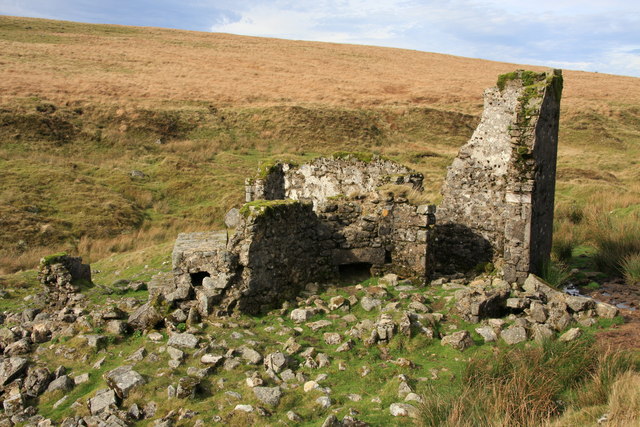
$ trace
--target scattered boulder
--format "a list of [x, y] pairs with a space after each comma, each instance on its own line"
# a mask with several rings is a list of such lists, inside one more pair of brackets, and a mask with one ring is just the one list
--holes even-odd
[[110, 389], [101, 389], [97, 391], [95, 396], [88, 401], [89, 410], [92, 415], [98, 415], [104, 412], [110, 412], [117, 409], [118, 405], [118, 399], [116, 394], [114, 390]]
[[28, 360], [24, 358], [20, 357], [11, 357], [4, 360], [0, 365], [0, 385], [5, 386], [17, 378], [23, 376], [28, 365]]
[[441, 341], [441, 345], [448, 345], [457, 350], [462, 351], [470, 347], [474, 344], [471, 336], [468, 331], [459, 331], [443, 337]]
[[9, 395], [3, 402], [4, 413], [8, 416], [12, 416], [17, 414], [23, 411], [25, 403], [24, 396], [20, 392]]
[[511, 345], [519, 343], [527, 340], [527, 332], [525, 328], [521, 326], [511, 326], [501, 332], [501, 337], [507, 344]]
[[275, 373], [279, 373], [288, 367], [289, 363], [289, 357], [281, 352], [274, 352], [276, 353], [271, 353], [266, 356], [264, 360], [264, 365], [267, 370], [271, 370], [275, 372]]
[[364, 296], [360, 301], [360, 304], [363, 309], [368, 312], [381, 307], [382, 303], [383, 302], [379, 299], [368, 296]]
[[50, 382], [47, 388], [46, 392], [51, 392], [59, 390], [64, 392], [74, 389], [75, 383], [68, 375], [63, 375]]
[[153, 300], [144, 304], [137, 309], [129, 316], [128, 323], [132, 328], [142, 330], [149, 330], [154, 328], [160, 324], [164, 319], [164, 318], [156, 307]]
[[243, 347], [245, 348], [240, 349], [241, 355], [241, 357], [249, 363], [253, 365], [257, 365], [261, 363], [263, 361], [263, 357], [260, 353], [253, 349], [248, 347]]
[[181, 399], [190, 398], [190, 399], [194, 398], [198, 388], [200, 384], [200, 380], [196, 378], [190, 377], [182, 377], [179, 381], [176, 390], [176, 397]]
[[145, 380], [138, 372], [134, 371], [132, 365], [125, 365], [117, 368], [104, 374], [104, 377], [110, 389], [114, 390], [118, 397], [122, 399], [126, 398], [131, 390], [141, 385], [145, 384]]
[[417, 408], [409, 404], [405, 403], [394, 403], [390, 405], [390, 410], [391, 414], [395, 417], [402, 417], [419, 418], [419, 412]]
[[28, 373], [24, 381], [24, 386], [25, 394], [30, 397], [36, 397], [43, 393], [47, 388], [52, 379], [52, 375], [48, 368], [44, 367], [33, 367], [28, 369]]
[[194, 335], [190, 333], [175, 333], [169, 337], [167, 344], [168, 346], [172, 346], [176, 347], [193, 349], [198, 345], [199, 339]]
[[596, 305], [596, 311], [598, 316], [601, 317], [611, 319], [617, 316], [619, 311], [616, 307], [610, 304], [599, 302]]
[[477, 328], [474, 330], [483, 338], [485, 342], [495, 342], [498, 338], [496, 333], [492, 327], [488, 326], [485, 326]]
[[313, 314], [312, 310], [305, 308], [299, 308], [293, 310], [290, 315], [291, 320], [292, 320], [296, 323], [302, 323], [307, 321]]
[[279, 387], [254, 387], [253, 390], [256, 397], [259, 401], [267, 405], [272, 406], [277, 406], [279, 402], [282, 395], [282, 392]]
[[567, 331], [559, 337], [559, 341], [561, 341], [565, 342], [572, 341], [578, 338], [582, 335], [582, 330], [578, 328], [572, 328]]

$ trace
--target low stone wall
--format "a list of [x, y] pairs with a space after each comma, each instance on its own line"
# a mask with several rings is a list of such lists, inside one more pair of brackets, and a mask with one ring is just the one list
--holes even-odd
[[48, 304], [58, 307], [63, 307], [69, 305], [73, 300], [76, 294], [80, 289], [81, 282], [91, 283], [91, 270], [89, 264], [82, 264], [82, 257], [74, 257], [70, 256], [65, 253], [61, 253], [45, 257], [41, 259], [38, 269], [38, 279], [45, 288], [45, 297]]
[[424, 282], [428, 274], [428, 249], [429, 231], [433, 221], [433, 212], [427, 206], [415, 207], [402, 198], [372, 193], [367, 196], [341, 197], [320, 203], [315, 212], [311, 203], [288, 200], [258, 201], [247, 204], [241, 211], [243, 219], [232, 238], [227, 242], [225, 233], [201, 233], [181, 234], [176, 243], [173, 254], [174, 281], [152, 291], [153, 295], [162, 293], [166, 300], [179, 304], [196, 305], [201, 315], [227, 314], [235, 310], [255, 314], [295, 298], [307, 283], [341, 279], [341, 275], [352, 266], [364, 267], [366, 274], [381, 274], [389, 272]]

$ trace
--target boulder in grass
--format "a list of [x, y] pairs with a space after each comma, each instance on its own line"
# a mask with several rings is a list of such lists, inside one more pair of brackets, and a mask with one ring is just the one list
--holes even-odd
[[116, 393], [119, 398], [123, 399], [127, 397], [130, 391], [139, 386], [145, 384], [145, 380], [138, 372], [134, 371], [132, 365], [124, 365], [106, 373], [104, 376], [108, 386]]
[[458, 350], [462, 351], [469, 347], [471, 347], [474, 343], [468, 331], [458, 331], [442, 338], [441, 345], [448, 345]]

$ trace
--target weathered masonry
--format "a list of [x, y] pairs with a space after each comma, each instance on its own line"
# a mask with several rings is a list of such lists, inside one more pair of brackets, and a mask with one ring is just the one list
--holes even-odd
[[449, 168], [443, 190], [443, 200], [438, 209], [438, 223], [436, 255], [444, 269], [468, 269], [478, 262], [491, 261], [501, 264], [505, 280], [523, 282], [529, 272], [539, 274], [544, 264], [549, 258], [551, 247], [560, 102], [562, 87], [561, 70], [556, 70], [545, 73], [519, 71], [501, 76], [496, 87], [485, 90], [484, 109], [481, 121], [469, 142], [462, 147], [457, 157]]
[[174, 282], [162, 292], [169, 301], [196, 299], [200, 314], [227, 313], [237, 308], [244, 312], [255, 313], [298, 295], [303, 286], [308, 283], [357, 276], [391, 272], [423, 282], [428, 275], [428, 242], [430, 229], [434, 223], [433, 208], [425, 205], [416, 206], [408, 202], [405, 194], [412, 190], [421, 191], [422, 176], [393, 162], [377, 158], [362, 159], [353, 154], [343, 157], [321, 158], [300, 167], [285, 163], [278, 163], [267, 169], [261, 178], [247, 182], [247, 194], [266, 198], [283, 197], [287, 199], [252, 200], [240, 210], [234, 235], [228, 241], [225, 233], [202, 233], [180, 234], [173, 252]]
[[549, 257], [551, 245], [559, 108], [563, 80], [558, 70], [546, 73], [516, 72], [501, 76], [496, 87], [485, 91], [485, 107], [480, 124], [449, 169], [443, 190], [443, 201], [436, 214], [435, 206], [411, 204], [408, 195], [422, 192], [423, 176], [392, 161], [361, 153], [339, 153], [298, 166], [288, 163], [277, 163], [262, 168], [258, 176], [245, 182], [245, 204], [235, 215], [233, 236], [223, 232], [180, 234], [173, 253], [173, 278], [152, 293], [186, 308], [195, 307], [201, 315], [230, 313], [235, 310], [257, 313], [296, 296], [307, 283], [334, 280], [354, 275], [391, 273], [424, 283], [434, 269], [444, 272], [463, 272], [484, 262], [492, 262], [502, 270], [507, 281], [523, 281], [529, 272], [537, 273]]

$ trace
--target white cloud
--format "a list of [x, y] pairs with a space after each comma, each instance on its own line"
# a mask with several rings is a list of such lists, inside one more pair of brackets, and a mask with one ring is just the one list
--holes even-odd
[[[540, 0], [534, 3], [517, 0], [465, 0], [431, 1], [407, 0], [377, 1], [349, 0], [297, 1], [278, 0], [273, 2], [254, 4], [246, 3], [244, 10], [236, 10], [240, 19], [214, 25], [211, 30], [238, 34], [312, 40], [382, 45], [416, 49], [512, 62], [555, 65], [566, 64], [571, 68], [608, 72], [640, 76], [640, 67], [635, 56], [628, 51], [640, 48], [640, 7], [621, 0], [611, 0], [606, 3], [594, 0], [570, 0], [564, 1]], [[638, 44], [629, 46], [626, 53], [617, 47], [638, 40]]]

